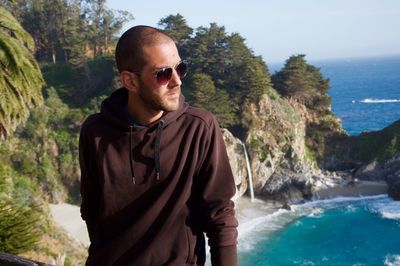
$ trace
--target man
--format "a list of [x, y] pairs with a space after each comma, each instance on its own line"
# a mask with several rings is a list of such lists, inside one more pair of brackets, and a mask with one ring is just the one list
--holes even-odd
[[234, 205], [231, 199], [235, 192], [234, 181], [219, 126], [210, 112], [188, 106], [181, 94], [181, 80], [187, 73], [187, 64], [180, 57], [175, 44], [171, 38], [157, 29], [146, 26], [137, 26], [130, 29], [121, 36], [116, 48], [116, 61], [123, 87], [117, 90], [101, 104], [101, 113], [90, 116], [82, 126], [80, 140], [81, 188], [82, 201], [81, 210], [82, 218], [86, 221], [91, 243], [86, 265], [203, 265], [205, 261], [205, 241], [203, 231], [208, 235], [212, 265], [237, 265], [237, 221], [234, 215]]

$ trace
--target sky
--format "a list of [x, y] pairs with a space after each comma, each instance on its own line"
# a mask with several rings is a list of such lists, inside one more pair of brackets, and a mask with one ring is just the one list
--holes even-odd
[[292, 55], [297, 54], [306, 54], [306, 59], [311, 60], [381, 56], [386, 55], [400, 55], [400, 0], [245, 0], [200, 0], [195, 1], [185, 0], [173, 0], [163, 1], [159, 0], [143, 1], [132, 0], [128, 1], [116, 0], [107, 0], [106, 4], [110, 9], [129, 11], [135, 19], [127, 23], [123, 30], [135, 25], [147, 25], [156, 27], [160, 19], [170, 15], [181, 14], [186, 20], [188, 25], [195, 29], [202, 26], [208, 27], [213, 22], [225, 27], [227, 33], [238, 33], [246, 39], [247, 46], [253, 50], [256, 55], [261, 55], [266, 63], [282, 63]]

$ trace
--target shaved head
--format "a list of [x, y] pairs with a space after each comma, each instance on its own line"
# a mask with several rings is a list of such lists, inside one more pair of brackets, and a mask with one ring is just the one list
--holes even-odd
[[119, 72], [121, 72], [125, 70], [130, 71], [139, 71], [144, 65], [146, 63], [143, 57], [143, 48], [147, 46], [152, 46], [170, 42], [173, 42], [173, 39], [165, 33], [158, 29], [148, 26], [135, 26], [126, 31], [120, 38], [117, 44], [115, 53], [116, 61]]

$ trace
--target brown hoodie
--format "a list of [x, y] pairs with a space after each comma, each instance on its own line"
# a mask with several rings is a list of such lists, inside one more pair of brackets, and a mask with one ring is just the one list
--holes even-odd
[[177, 111], [168, 113], [155, 123], [147, 126], [130, 124], [122, 117], [127, 104], [128, 92], [124, 87], [115, 92], [102, 103], [101, 113], [89, 116], [82, 126], [80, 140], [81, 189], [82, 201], [81, 210], [82, 218], [86, 221], [91, 242], [87, 265], [203, 265], [205, 260], [205, 241], [203, 231], [208, 235], [213, 265], [237, 265], [236, 245], [237, 241], [237, 221], [234, 215], [234, 205], [231, 199], [235, 192], [234, 182], [220, 129], [214, 117], [207, 111], [190, 107], [181, 95], [180, 106]]

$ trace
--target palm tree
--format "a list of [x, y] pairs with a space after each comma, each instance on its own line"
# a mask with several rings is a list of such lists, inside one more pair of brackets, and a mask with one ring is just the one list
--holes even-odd
[[0, 138], [7, 137], [20, 124], [25, 122], [29, 116], [29, 109], [42, 103], [43, 99], [41, 91], [44, 81], [39, 67], [33, 55], [34, 47], [34, 42], [31, 36], [22, 27], [12, 14], [0, 5]]

